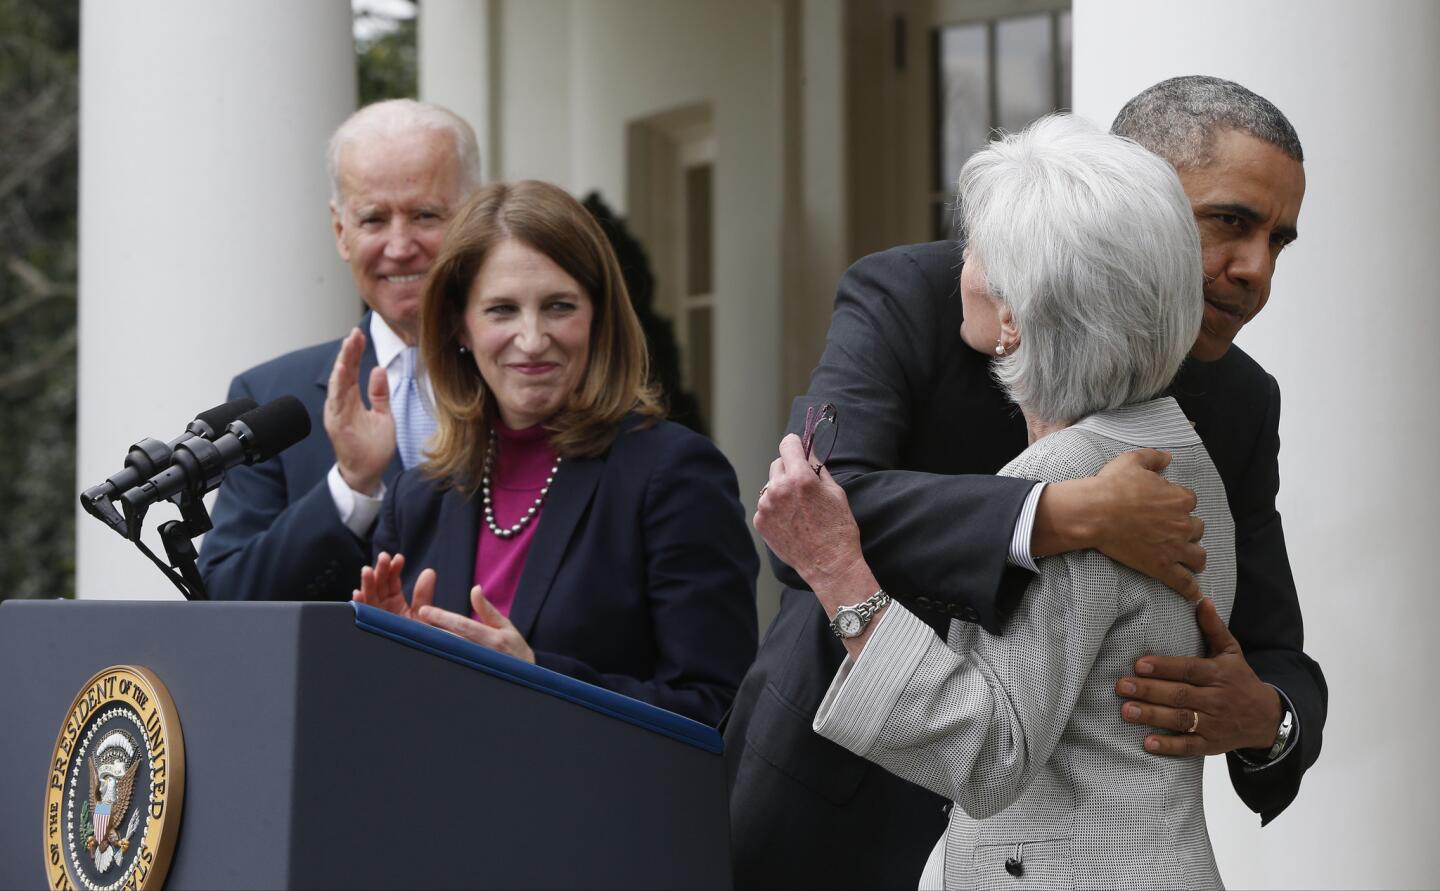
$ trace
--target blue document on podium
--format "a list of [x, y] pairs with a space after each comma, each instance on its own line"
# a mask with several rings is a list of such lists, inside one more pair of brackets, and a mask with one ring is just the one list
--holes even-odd
[[722, 736], [715, 729], [688, 718], [612, 691], [515, 658], [464, 639], [446, 631], [363, 604], [352, 603], [356, 616], [356, 625], [361, 629], [488, 674], [565, 700], [715, 754], [723, 752]]

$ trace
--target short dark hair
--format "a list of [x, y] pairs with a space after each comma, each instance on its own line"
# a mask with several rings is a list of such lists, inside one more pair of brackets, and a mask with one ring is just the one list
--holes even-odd
[[1291, 123], [1271, 102], [1237, 83], [1211, 76], [1191, 75], [1165, 80], [1141, 92], [1121, 109], [1110, 129], [1113, 134], [1129, 138], [1170, 162], [1178, 170], [1203, 168], [1213, 161], [1212, 150], [1215, 137], [1226, 130], [1237, 130], [1275, 146], [1297, 162], [1304, 160], [1300, 141]]

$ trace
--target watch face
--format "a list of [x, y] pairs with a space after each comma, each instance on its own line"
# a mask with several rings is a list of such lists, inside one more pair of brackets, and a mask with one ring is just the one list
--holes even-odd
[[847, 608], [839, 611], [836, 617], [836, 623], [841, 635], [848, 638], [858, 636], [863, 629], [863, 624], [859, 615], [856, 611]]

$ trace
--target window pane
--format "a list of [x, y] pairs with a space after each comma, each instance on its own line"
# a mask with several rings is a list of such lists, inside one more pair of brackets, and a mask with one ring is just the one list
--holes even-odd
[[1000, 128], [1008, 132], [1017, 132], [1037, 118], [1053, 111], [1053, 69], [1051, 51], [1051, 22], [1048, 14], [1002, 19], [997, 22], [997, 92]]
[[990, 84], [987, 57], [987, 24], [981, 23], [941, 29], [938, 54], [941, 138], [937, 175], [939, 191], [947, 195], [938, 226], [937, 237], [948, 237], [950, 214], [956, 180], [965, 160], [988, 141], [991, 125], [989, 107]]
[[712, 293], [712, 177], [713, 165], [705, 164], [687, 168], [685, 172], [685, 202], [687, 218], [687, 295], [707, 295]]

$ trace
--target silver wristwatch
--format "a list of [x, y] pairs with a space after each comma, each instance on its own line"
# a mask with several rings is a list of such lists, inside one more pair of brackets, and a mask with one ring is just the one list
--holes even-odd
[[[1252, 768], [1259, 768], [1267, 766], [1272, 763], [1284, 752], [1293, 732], [1294, 720], [1293, 714], [1289, 708], [1282, 705], [1283, 712], [1273, 745], [1256, 759], [1249, 757], [1241, 750], [1236, 750], [1236, 755], [1243, 763]], [[1249, 750], [1254, 753], [1259, 750]]]
[[890, 603], [891, 597], [882, 589], [876, 591], [872, 596], [858, 604], [840, 607], [830, 625], [833, 632], [842, 639], [848, 639], [860, 636], [878, 611]]

